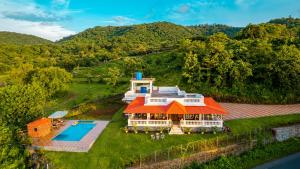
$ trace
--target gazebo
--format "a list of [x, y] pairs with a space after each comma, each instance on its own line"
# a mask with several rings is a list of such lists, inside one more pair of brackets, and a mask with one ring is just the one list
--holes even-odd
[[51, 120], [47, 118], [43, 118], [39, 119], [27, 124], [28, 135], [31, 137], [42, 137], [48, 135], [51, 131], [52, 126], [51, 125]]

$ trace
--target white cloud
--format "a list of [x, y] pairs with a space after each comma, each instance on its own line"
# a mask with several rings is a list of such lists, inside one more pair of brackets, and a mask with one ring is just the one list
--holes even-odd
[[110, 25], [117, 26], [128, 25], [136, 23], [136, 20], [135, 19], [123, 16], [115, 16], [113, 17], [108, 20], [102, 21], [105, 23]]
[[25, 2], [20, 0], [9, 1], [11, 0], [0, 0], [0, 31], [8, 31], [21, 33], [30, 34], [38, 36], [54, 41], [58, 40], [64, 37], [76, 33], [72, 31], [65, 28], [58, 23], [61, 21], [66, 21], [71, 19], [69, 14], [77, 11], [72, 11], [68, 9], [70, 1], [68, 0], [52, 0], [52, 8], [48, 9], [35, 3], [34, 1], [30, 0]]
[[189, 5], [185, 4], [181, 5], [178, 9], [178, 12], [181, 13], [185, 13], [189, 11], [190, 7]]
[[75, 32], [64, 28], [62, 26], [55, 24], [39, 22], [25, 21], [17, 20], [6, 18], [0, 17], [0, 21], [1, 25], [0, 26], [0, 30], [5, 31], [16, 32], [20, 33], [29, 34], [41, 37], [54, 41], [58, 40], [62, 38], [70, 35], [75, 34]]

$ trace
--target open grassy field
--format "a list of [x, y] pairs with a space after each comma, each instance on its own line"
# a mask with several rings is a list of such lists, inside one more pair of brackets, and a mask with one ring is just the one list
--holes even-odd
[[[89, 102], [94, 102], [97, 104], [97, 108], [102, 109], [106, 109], [108, 105], [106, 104], [111, 100], [109, 99], [105, 99], [105, 98], [117, 95], [124, 93], [127, 89], [125, 85], [121, 86], [115, 87], [109, 85], [97, 83], [71, 83], [68, 90], [64, 92], [59, 94], [59, 96], [55, 99], [49, 102], [48, 103], [45, 111], [48, 113], [48, 114], [58, 110], [68, 110], [82, 103]], [[120, 98], [118, 101], [120, 102]]]
[[254, 130], [255, 129], [264, 129], [273, 127], [282, 126], [290, 124], [300, 123], [300, 114], [292, 114], [290, 115], [276, 116], [264, 117], [247, 119], [243, 119], [235, 120], [225, 121], [225, 125], [231, 128], [233, 134], [237, 134]]
[[[95, 168], [99, 168], [103, 169], [108, 168], [123, 168], [132, 161], [138, 160], [140, 155], [146, 156], [156, 151], [169, 148], [170, 147], [194, 141], [218, 136], [219, 135], [207, 134], [203, 135], [199, 134], [183, 135], [167, 135], [164, 140], [156, 141], [152, 141], [149, 134], [140, 133], [138, 134], [125, 134], [121, 128], [126, 125], [126, 121], [123, 117], [122, 110], [121, 108], [113, 117], [110, 123], [94, 144], [91, 150], [87, 153], [78, 153], [56, 152], [47, 152], [46, 155], [58, 168], [74, 169]], [[234, 120], [226, 122], [225, 124], [231, 127], [233, 134], [243, 133], [251, 130], [255, 128], [271, 127], [281, 125], [300, 122], [300, 115], [286, 115], [284, 116], [279, 116], [242, 120]]]

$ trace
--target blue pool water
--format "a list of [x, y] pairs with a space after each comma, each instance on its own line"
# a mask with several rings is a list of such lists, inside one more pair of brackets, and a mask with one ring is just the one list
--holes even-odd
[[79, 141], [91, 130], [97, 125], [91, 122], [78, 122], [78, 124], [73, 126], [73, 125], [70, 126], [54, 138], [51, 140], [60, 141]]

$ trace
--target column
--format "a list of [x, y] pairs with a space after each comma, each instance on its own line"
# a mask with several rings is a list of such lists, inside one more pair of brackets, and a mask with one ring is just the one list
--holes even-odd
[[152, 93], [152, 89], [153, 85], [152, 87], [152, 81], [150, 81], [150, 94]]
[[150, 115], [150, 113], [147, 113], [147, 118], [146, 125], [149, 125]]
[[131, 81], [131, 91], [134, 91], [134, 83], [135, 82]]

